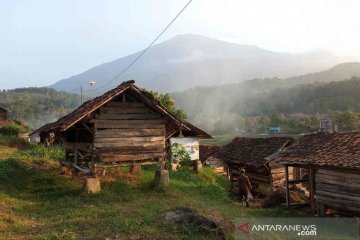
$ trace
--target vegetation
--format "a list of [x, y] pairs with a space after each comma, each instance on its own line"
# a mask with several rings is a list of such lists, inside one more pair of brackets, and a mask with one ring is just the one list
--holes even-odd
[[[215, 174], [211, 169], [206, 168], [199, 174], [195, 174], [185, 169], [170, 173], [170, 185], [165, 191], [156, 189], [152, 185], [155, 167], [151, 166], [143, 167], [140, 176], [135, 176], [128, 173], [128, 168], [110, 171], [106, 177], [102, 179], [102, 192], [94, 195], [84, 194], [81, 178], [70, 178], [59, 173], [59, 160], [64, 152], [59, 148], [46, 148], [42, 146], [31, 146], [26, 150], [20, 150], [16, 148], [1, 145], [0, 150], [0, 213], [0, 239], [103, 239], [107, 238], [118, 239], [217, 239], [217, 235], [189, 226], [173, 226], [162, 223], [158, 216], [163, 212], [176, 207], [189, 207], [197, 210], [201, 214], [221, 223], [230, 224], [236, 217], [258, 217], [262, 216], [275, 217], [304, 216], [304, 214], [294, 211], [288, 211], [281, 208], [258, 209], [260, 202], [252, 202], [253, 208], [247, 209], [240, 203], [232, 201], [228, 196], [228, 181], [224, 178]], [[42, 163], [37, 162], [42, 159]]]
[[6, 125], [1, 128], [0, 129], [0, 134], [7, 135], [17, 136], [21, 133], [27, 132], [28, 130], [28, 129], [20, 125], [15, 123], [11, 123], [11, 124]]
[[[316, 83], [296, 85], [291, 85], [282, 81], [274, 79], [262, 80], [253, 80], [238, 84], [232, 84], [210, 87], [200, 87], [192, 89], [179, 93], [175, 93], [172, 95], [178, 104], [178, 106], [186, 111], [189, 117], [190, 121], [200, 126], [213, 134], [248, 133], [267, 133], [266, 129], [269, 127], [281, 126], [283, 133], [299, 133], [306, 132], [313, 124], [318, 124], [320, 119], [331, 115], [336, 123], [346, 129], [360, 129], [357, 123], [360, 110], [360, 78], [354, 77], [348, 80], [325, 83]], [[345, 116], [348, 120], [344, 120], [341, 116]], [[350, 112], [354, 113], [349, 115]]]
[[0, 102], [2, 106], [10, 110], [10, 117], [23, 121], [28, 125], [34, 129], [39, 127], [46, 123], [51, 122], [68, 113], [80, 104], [80, 96], [76, 94], [72, 94], [64, 92], [59, 92], [53, 89], [47, 88], [19, 88], [17, 89], [0, 91]]
[[186, 113], [182, 110], [178, 108], [175, 107], [175, 102], [174, 100], [169, 93], [160, 93], [152, 91], [149, 91], [150, 94], [157, 100], [169, 111], [179, 119], [183, 121], [184, 121], [188, 118], [187, 117]]

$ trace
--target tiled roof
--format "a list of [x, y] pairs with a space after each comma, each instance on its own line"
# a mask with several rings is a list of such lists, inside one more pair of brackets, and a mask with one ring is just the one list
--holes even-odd
[[32, 134], [43, 132], [58, 132], [65, 131], [72, 126], [78, 122], [85, 118], [91, 113], [125, 91], [129, 89], [143, 102], [148, 106], [161, 115], [176, 126], [181, 126], [182, 130], [186, 131], [195, 136], [199, 138], [211, 138], [211, 136], [202, 130], [196, 127], [188, 122], [184, 122], [180, 120], [166, 109], [160, 102], [153, 98], [153, 96], [148, 92], [140, 89], [134, 85], [135, 81], [131, 80], [122, 83], [117, 87], [111, 90], [100, 96], [86, 102], [72, 112], [56, 121], [57, 122], [47, 124], [36, 130]]
[[212, 137], [212, 136], [190, 123], [186, 121], [185, 124], [190, 130], [190, 131], [185, 130], [184, 133], [184, 134], [189, 133], [190, 136], [195, 136], [200, 139], [211, 139]]
[[199, 157], [201, 162], [205, 162], [210, 156], [214, 154], [221, 149], [221, 146], [219, 145], [201, 144], [200, 143], [199, 150]]
[[0, 110], [1, 109], [7, 112], [11, 112], [9, 110], [5, 108], [0, 106]]
[[146, 92], [141, 90], [134, 85], [135, 81], [131, 80], [122, 83], [117, 87], [109, 91], [104, 94], [86, 102], [69, 114], [61, 118], [56, 122], [55, 121], [47, 131], [55, 131], [53, 132], [66, 131], [70, 127], [87, 116], [89, 114], [108, 102], [112, 100], [115, 97], [119, 95], [126, 90], [131, 89], [141, 98], [144, 103], [160, 114], [168, 117], [170, 121], [179, 126], [181, 126], [185, 129], [188, 129], [183, 122], [182, 122], [164, 108], [161, 103], [154, 99], [150, 94]]
[[286, 137], [280, 137], [258, 138], [238, 137], [233, 139], [229, 144], [225, 145], [216, 153], [212, 156], [220, 159], [230, 165], [249, 165], [253, 166], [258, 167], [266, 163], [266, 157], [267, 157], [277, 152], [294, 141], [292, 138]]
[[336, 133], [319, 133], [306, 135], [300, 139], [294, 144], [280, 153], [279, 156], [275, 160], [276, 162], [280, 162], [296, 164], [310, 164], [320, 166], [338, 167], [360, 169], [360, 131], [352, 131], [354, 132]]

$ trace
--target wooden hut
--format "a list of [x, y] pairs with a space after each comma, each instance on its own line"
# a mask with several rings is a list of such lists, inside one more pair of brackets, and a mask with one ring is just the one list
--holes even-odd
[[127, 81], [102, 95], [86, 102], [69, 114], [61, 118], [57, 121], [45, 127], [39, 134], [44, 136], [50, 133], [54, 133], [61, 141], [66, 150], [66, 157], [70, 164], [80, 170], [95, 172], [99, 169], [118, 166], [134, 165], [157, 164], [164, 160], [169, 148], [169, 138], [180, 135], [186, 137], [188, 136], [202, 138], [207, 138], [211, 137], [206, 133], [187, 122], [179, 120], [157, 101], [153, 97], [150, 93], [140, 89], [134, 85], [134, 81]]
[[222, 165], [230, 178], [232, 185], [239, 173], [239, 168], [244, 168], [251, 181], [257, 183], [263, 183], [272, 185], [271, 169], [269, 163], [279, 151], [293, 143], [293, 139], [286, 137], [253, 138], [247, 137], [237, 137], [223, 147], [206, 161], [208, 165], [212, 166], [213, 165], [218, 168], [220, 163]]
[[221, 147], [220, 145], [210, 144], [200, 144], [199, 151], [200, 158], [199, 160], [203, 163], [211, 156], [217, 152], [221, 149]]
[[307, 184], [309, 193], [309, 202], [315, 212], [317, 206], [320, 215], [324, 215], [324, 209], [327, 207], [360, 214], [360, 131], [337, 133], [321, 133], [306, 135], [293, 145], [281, 152], [274, 161], [283, 164], [286, 173], [289, 167], [294, 167], [302, 170], [307, 173], [301, 178], [292, 180], [286, 177], [286, 183], [287, 203], [288, 207], [294, 203], [290, 197], [289, 192], [292, 186], [301, 183]]
[[6, 120], [8, 117], [9, 110], [8, 110], [5, 108], [0, 106], [0, 121]]

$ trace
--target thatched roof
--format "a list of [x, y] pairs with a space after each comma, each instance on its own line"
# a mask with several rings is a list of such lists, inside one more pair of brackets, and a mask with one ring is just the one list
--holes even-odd
[[354, 132], [334, 133], [319, 133], [306, 135], [300, 139], [294, 144], [280, 153], [278, 157], [274, 161], [281, 163], [293, 164], [323, 166], [346, 168], [360, 169], [360, 131], [352, 131]]
[[285, 147], [293, 143], [295, 141], [291, 138], [287, 137], [279, 137], [259, 138], [241, 137], [237, 137], [227, 144], [222, 147], [219, 151], [212, 155], [212, 157], [218, 158], [224, 162], [231, 166], [242, 165], [247, 165], [257, 167], [264, 165], [268, 161], [267, 157], [271, 156], [278, 152]]

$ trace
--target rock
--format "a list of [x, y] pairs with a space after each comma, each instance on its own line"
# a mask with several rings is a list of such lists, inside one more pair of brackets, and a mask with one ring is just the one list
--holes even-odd
[[86, 177], [85, 184], [85, 189], [87, 193], [97, 193], [101, 191], [101, 188], [99, 179], [95, 177], [88, 177], [87, 179]]
[[165, 187], [169, 185], [169, 172], [166, 170], [161, 170], [159, 169], [155, 171], [154, 183], [156, 187], [160, 187], [161, 188]]
[[186, 225], [195, 227], [199, 227], [208, 232], [214, 233], [219, 235], [220, 239], [226, 239], [226, 234], [230, 233], [234, 230], [234, 226], [231, 224], [221, 224], [212, 220], [201, 215], [196, 211], [190, 208], [174, 208], [176, 209], [171, 209], [165, 212], [161, 213], [160, 217], [164, 224], [170, 224], [175, 226], [180, 225]]

